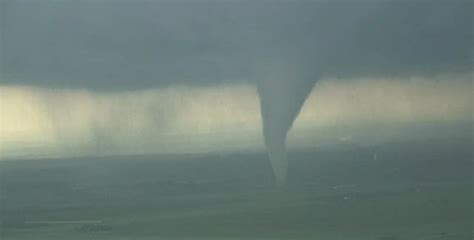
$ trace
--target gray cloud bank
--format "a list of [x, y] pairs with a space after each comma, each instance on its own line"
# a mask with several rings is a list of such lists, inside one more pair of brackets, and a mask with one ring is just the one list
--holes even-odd
[[286, 136], [315, 82], [322, 77], [345, 78], [392, 76], [435, 75], [439, 73], [460, 73], [472, 71], [473, 2], [468, 0], [427, 0], [293, 1], [216, 1], [104, 1], [80, 0], [48, 1], [4, 0], [2, 7], [2, 83], [100, 90], [130, 90], [177, 85], [203, 86], [246, 81], [256, 82], [259, 95], [264, 138], [277, 184], [284, 184], [286, 180]]
[[298, 71], [317, 72], [330, 77], [356, 77], [363, 76], [429, 74], [440, 72], [453, 72], [468, 71], [472, 69], [473, 13], [473, 2], [468, 0], [406, 0], [314, 1], [216, 1], [111, 1], [71, 0], [55, 1], [3, 0], [2, 5], [2, 60], [3, 74], [0, 84], [38, 85], [71, 88], [86, 88], [94, 90], [125, 90], [174, 85], [208, 85], [238, 81], [253, 81], [264, 73], [269, 62], [281, 59], [298, 66]]

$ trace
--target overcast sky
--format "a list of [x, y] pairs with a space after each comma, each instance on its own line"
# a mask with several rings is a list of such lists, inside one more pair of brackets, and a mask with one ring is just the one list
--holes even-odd
[[[260, 106], [254, 83], [259, 77], [271, 74], [281, 76], [288, 69], [321, 74], [322, 79], [312, 91], [290, 135], [290, 145], [297, 145], [298, 132], [309, 132], [340, 125], [352, 125], [372, 123], [459, 122], [472, 121], [472, 78], [473, 2], [468, 0], [369, 0], [351, 1], [339, 0], [299, 1], [201, 1], [61, 0], [3, 0], [1, 7], [1, 35], [0, 120], [1, 158], [25, 154], [66, 156], [75, 154], [181, 152], [251, 150], [262, 149]], [[285, 69], [268, 66], [275, 59], [288, 59]], [[307, 147], [316, 147], [316, 138], [299, 138]], [[333, 139], [347, 139], [351, 133], [320, 137]]]
[[317, 69], [330, 76], [363, 76], [389, 73], [395, 75], [416, 72], [464, 71], [472, 67], [472, 0], [417, 0], [413, 1], [397, 0], [305, 0], [298, 1], [270, 0], [250, 1], [244, 0], [230, 1], [208, 0], [189, 1], [107, 0], [100, 1], [88, 0], [4, 0], [2, 7], [2, 46], [3, 76], [0, 83], [7, 84], [36, 85], [50, 87], [85, 88], [98, 90], [139, 89], [179, 84], [190, 85], [210, 85], [220, 82], [252, 81], [268, 60], [274, 58], [301, 58], [309, 62], [304, 68]]

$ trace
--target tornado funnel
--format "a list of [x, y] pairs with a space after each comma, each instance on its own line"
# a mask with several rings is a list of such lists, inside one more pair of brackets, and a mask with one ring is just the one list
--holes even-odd
[[286, 148], [286, 140], [287, 134], [291, 127], [307, 97], [312, 90], [314, 84], [318, 78], [316, 74], [300, 71], [302, 69], [292, 64], [287, 64], [283, 61], [269, 68], [274, 71], [268, 72], [258, 79], [257, 84], [260, 101], [264, 141], [273, 171], [276, 186], [281, 186], [286, 185], [288, 164]]

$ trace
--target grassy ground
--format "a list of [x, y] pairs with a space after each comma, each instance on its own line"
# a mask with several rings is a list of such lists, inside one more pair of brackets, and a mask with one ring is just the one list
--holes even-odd
[[[272, 189], [270, 168], [264, 154], [236, 154], [168, 155], [12, 161], [0, 162], [2, 171], [1, 192], [1, 213], [2, 226], [0, 234], [2, 240], [31, 239], [274, 239], [370, 239], [378, 240], [472, 239], [473, 223], [472, 138], [458, 138], [447, 141], [421, 141], [394, 143], [368, 147], [309, 152], [294, 152], [290, 154], [289, 182], [287, 188], [279, 191]], [[101, 220], [102, 224], [72, 223], [39, 224], [33, 221], [70, 221], [75, 220]]]

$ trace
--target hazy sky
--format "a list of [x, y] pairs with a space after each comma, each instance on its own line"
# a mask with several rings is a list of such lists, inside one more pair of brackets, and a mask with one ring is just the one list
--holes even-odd
[[[381, 123], [441, 122], [448, 123], [472, 121], [473, 2], [468, 0], [391, 0], [245, 1], [165, 1], [131, 0], [109, 1], [77, 0], [2, 0], [1, 5], [0, 148], [0, 158], [24, 155], [65, 155], [88, 154], [262, 150], [260, 106], [254, 83], [263, 77], [288, 78], [286, 86], [291, 86], [295, 72], [297, 77], [322, 76], [306, 102], [290, 136], [290, 145], [298, 145], [295, 137], [309, 147], [317, 144], [315, 138], [303, 139], [297, 132], [305, 133], [333, 126]], [[320, 137], [330, 139], [347, 139], [346, 134]], [[297, 97], [297, 91], [285, 97]]]
[[[258, 95], [253, 85], [243, 84], [234, 86], [196, 87], [173, 87], [140, 91], [96, 92], [85, 90], [71, 90], [18, 86], [0, 86], [0, 106], [1, 114], [0, 137], [2, 146], [0, 156], [4, 159], [12, 157], [59, 156], [107, 154], [206, 152], [211, 151], [263, 151]], [[353, 132], [340, 132], [330, 135], [317, 135], [318, 131], [350, 125], [363, 127], [372, 124], [401, 124], [430, 123], [453, 124], [472, 121], [473, 104], [471, 75], [457, 77], [457, 82], [450, 77], [440, 77], [434, 80], [423, 78], [401, 79], [360, 79], [348, 82], [325, 79], [319, 82], [308, 99], [290, 135], [289, 144], [294, 147], [302, 142], [306, 148], [318, 148], [319, 143], [349, 140], [358, 142], [362, 140], [351, 139]]]

